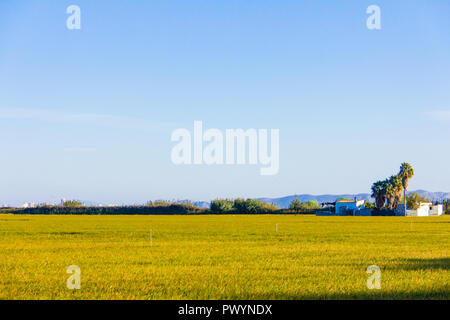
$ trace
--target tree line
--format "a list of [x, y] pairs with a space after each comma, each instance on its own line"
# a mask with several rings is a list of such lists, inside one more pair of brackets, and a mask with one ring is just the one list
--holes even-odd
[[276, 204], [272, 204], [256, 199], [246, 199], [238, 198], [236, 199], [219, 199], [211, 201], [210, 208], [201, 208], [187, 201], [183, 202], [159, 201], [149, 201], [144, 205], [122, 206], [86, 206], [81, 201], [75, 200], [69, 200], [64, 202], [61, 206], [41, 204], [34, 208], [26, 208], [4, 209], [0, 211], [22, 214], [67, 215], [159, 215], [184, 214], [311, 214], [318, 210], [322, 210], [321, 206], [315, 201], [311, 201], [303, 203], [298, 199], [294, 199], [287, 209], [279, 208]]

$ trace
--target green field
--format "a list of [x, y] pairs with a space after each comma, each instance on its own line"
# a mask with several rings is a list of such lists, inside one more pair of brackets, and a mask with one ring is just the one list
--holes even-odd
[[[414, 299], [450, 299], [450, 293], [450, 217], [411, 218], [407, 217], [329, 217], [273, 215], [169, 216], [62, 216], [0, 215], [0, 299]], [[81, 290], [70, 290], [66, 288], [67, 268], [70, 264], [81, 267]], [[366, 267], [377, 264], [381, 269], [381, 290], [369, 290], [366, 285], [367, 278]]]

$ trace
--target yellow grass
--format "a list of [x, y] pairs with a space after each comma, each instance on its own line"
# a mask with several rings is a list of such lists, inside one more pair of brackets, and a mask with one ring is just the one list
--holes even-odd
[[[413, 299], [417, 298], [450, 299], [449, 263], [450, 217], [409, 218], [405, 217], [331, 217], [266, 215], [182, 216], [54, 216], [0, 215], [0, 299], [355, 299]], [[81, 267], [81, 290], [70, 290], [66, 287], [67, 269], [71, 264]], [[368, 265], [378, 265], [381, 269], [381, 290], [369, 290], [366, 285]]]

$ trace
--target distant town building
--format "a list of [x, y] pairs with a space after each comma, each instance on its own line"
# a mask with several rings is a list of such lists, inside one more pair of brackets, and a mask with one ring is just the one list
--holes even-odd
[[35, 208], [36, 206], [36, 204], [31, 202], [27, 202], [23, 204], [19, 207], [22, 208]]

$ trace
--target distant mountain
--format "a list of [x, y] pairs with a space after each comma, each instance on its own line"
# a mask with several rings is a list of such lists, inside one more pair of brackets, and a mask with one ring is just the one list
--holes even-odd
[[415, 190], [417, 191], [412, 191], [408, 192], [408, 194], [415, 193], [417, 193], [434, 202], [434, 201], [438, 201], [449, 200], [450, 198], [450, 193], [446, 192], [431, 192], [423, 190]]

